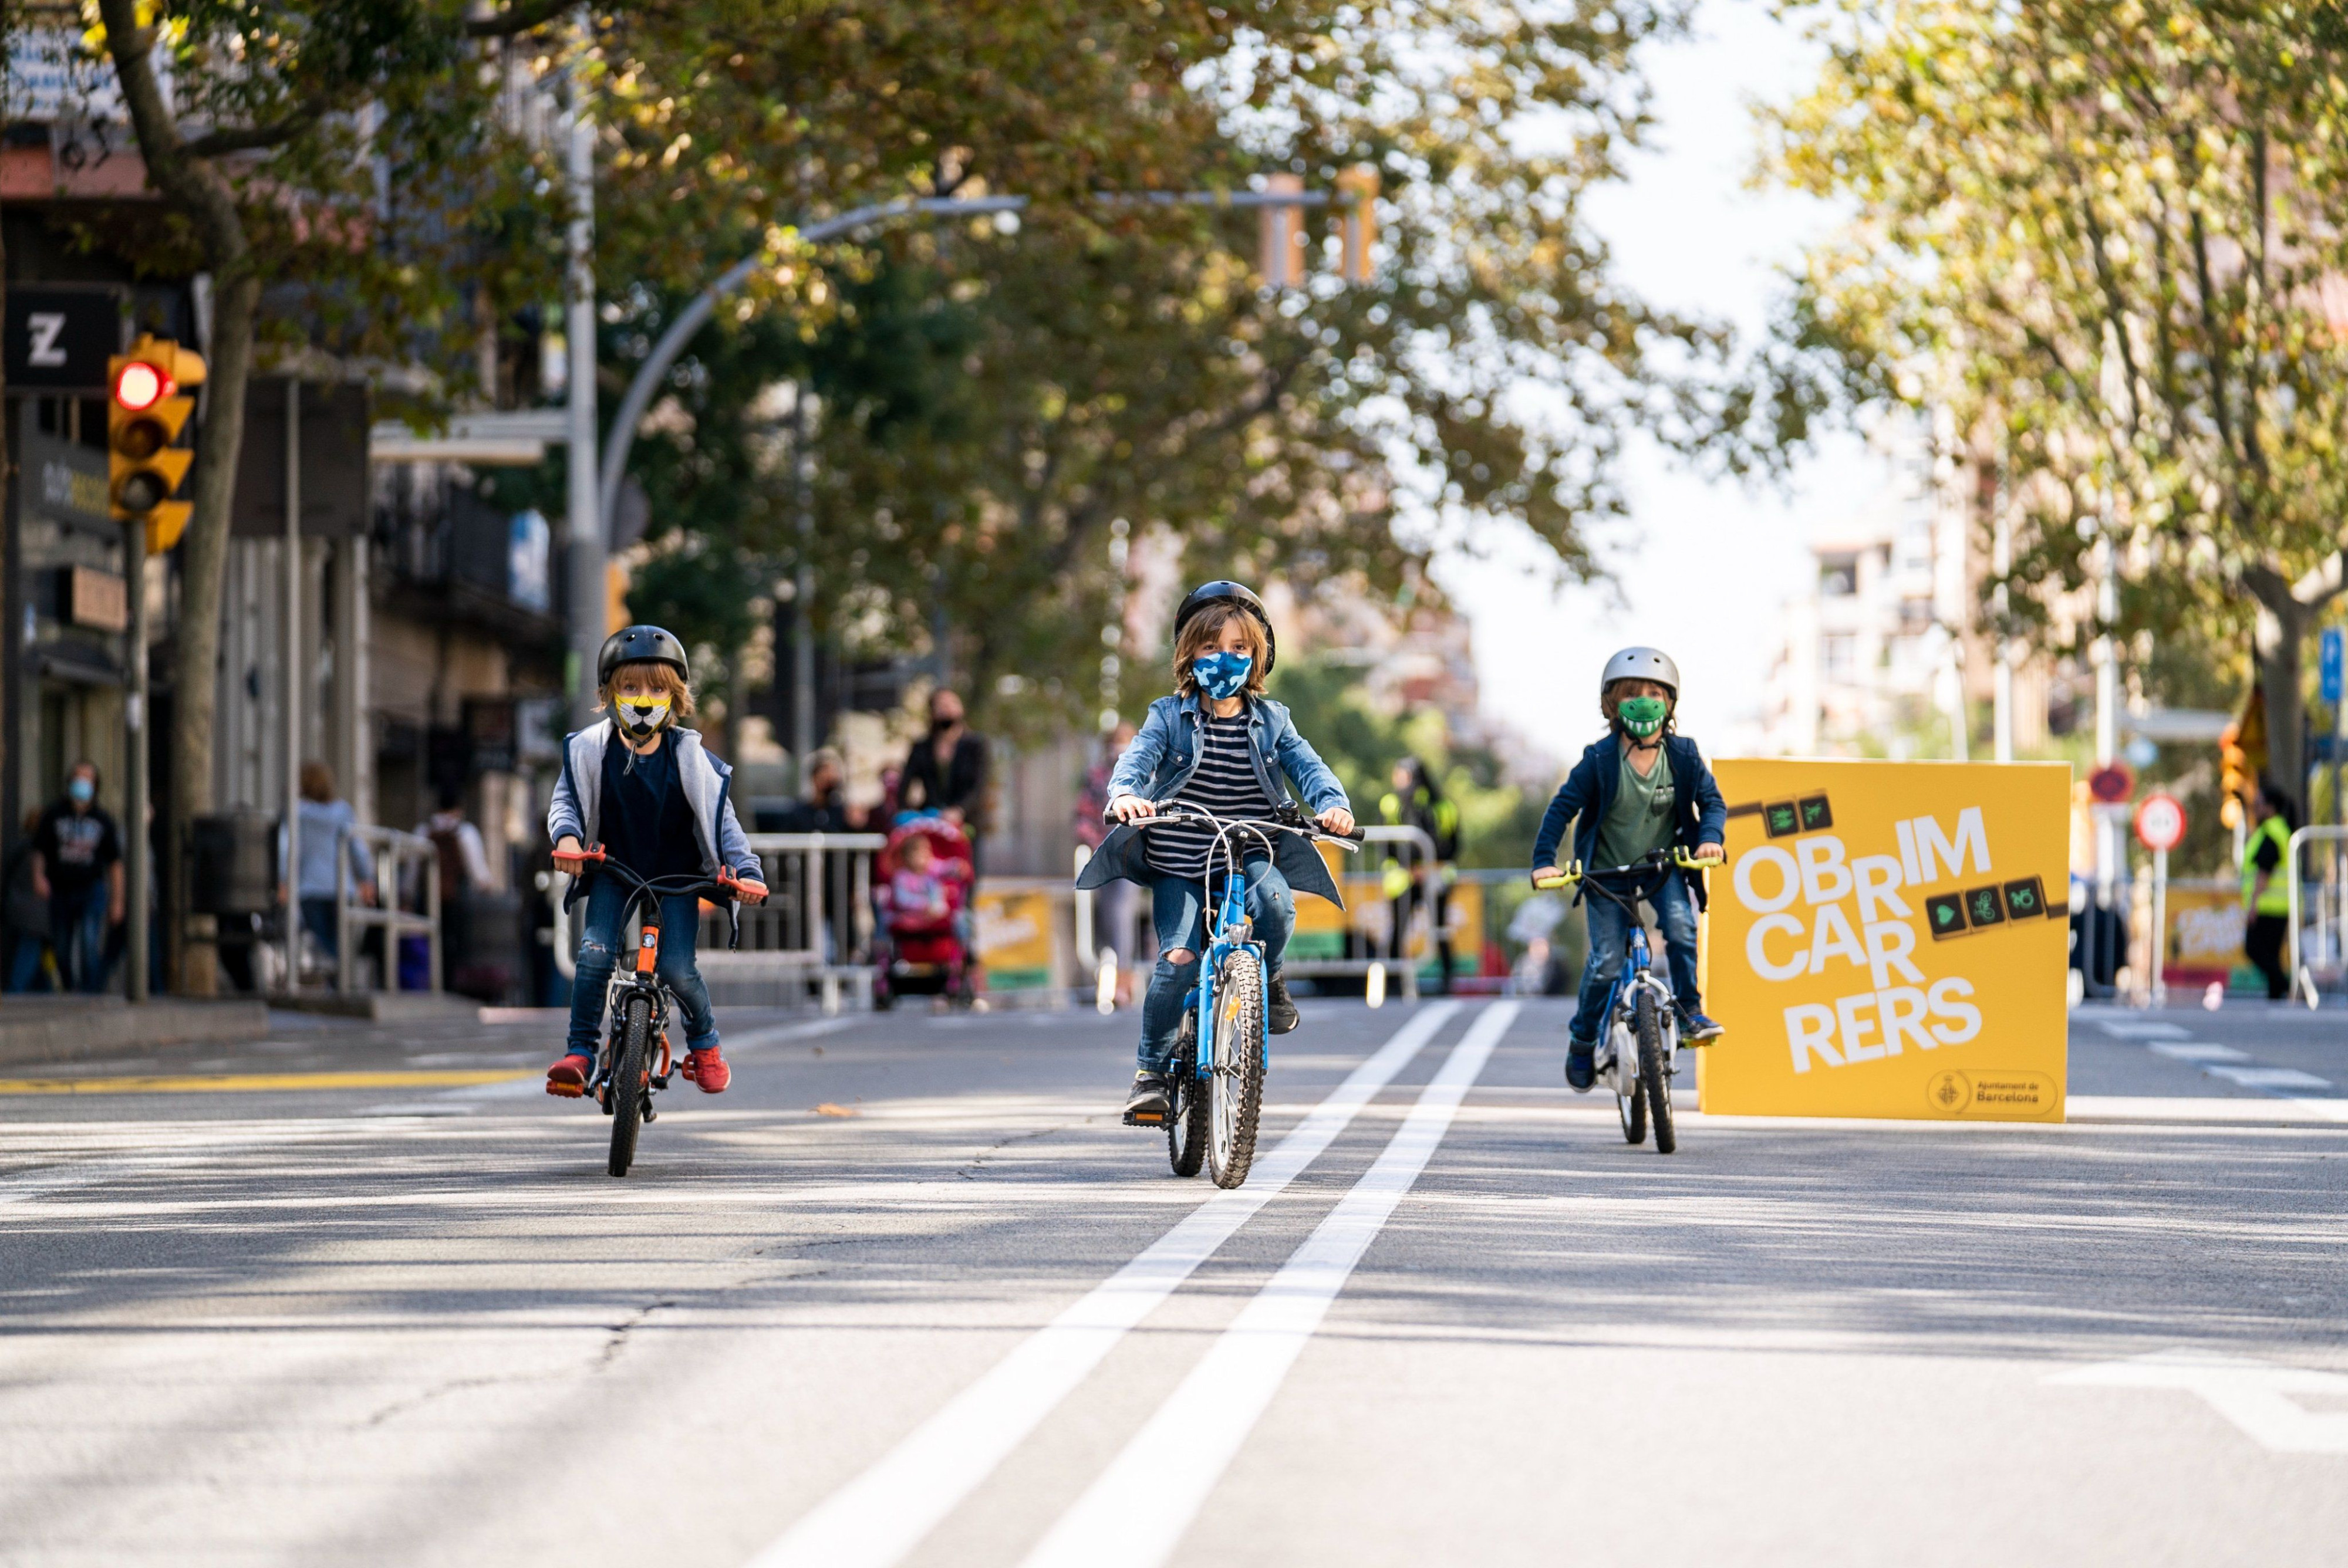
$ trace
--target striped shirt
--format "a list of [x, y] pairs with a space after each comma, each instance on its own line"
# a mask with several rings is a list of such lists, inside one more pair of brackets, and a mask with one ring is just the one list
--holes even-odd
[[[1178, 799], [1225, 819], [1266, 819], [1274, 810], [1253, 764], [1248, 735], [1248, 719], [1244, 712], [1228, 719], [1202, 714], [1200, 764]], [[1147, 829], [1148, 864], [1153, 871], [1202, 880], [1210, 870], [1210, 859], [1220, 866], [1222, 857], [1214, 853], [1215, 830], [1204, 824], [1181, 823]], [[1233, 845], [1242, 858], [1251, 848], [1261, 854], [1261, 844], [1245, 837]]]

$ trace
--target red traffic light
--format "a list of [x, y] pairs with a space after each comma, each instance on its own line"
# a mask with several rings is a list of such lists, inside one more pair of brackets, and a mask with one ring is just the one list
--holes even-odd
[[170, 378], [161, 368], [144, 361], [134, 360], [119, 368], [116, 375], [113, 389], [113, 399], [125, 409], [142, 413], [171, 394], [173, 388]]

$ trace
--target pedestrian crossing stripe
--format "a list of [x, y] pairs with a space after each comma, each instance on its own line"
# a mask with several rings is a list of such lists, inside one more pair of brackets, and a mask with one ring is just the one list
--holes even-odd
[[310, 1073], [139, 1075], [67, 1079], [0, 1079], [0, 1095], [148, 1094], [254, 1091], [315, 1091], [470, 1086], [518, 1081], [533, 1075], [507, 1069], [387, 1071], [331, 1071]]

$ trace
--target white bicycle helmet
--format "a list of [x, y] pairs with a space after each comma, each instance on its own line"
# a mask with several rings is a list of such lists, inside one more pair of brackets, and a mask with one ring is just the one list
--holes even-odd
[[1604, 667], [1601, 681], [1601, 695], [1619, 680], [1636, 679], [1654, 682], [1668, 687], [1675, 702], [1681, 684], [1676, 665], [1671, 658], [1657, 649], [1634, 646], [1622, 650], [1612, 656]]

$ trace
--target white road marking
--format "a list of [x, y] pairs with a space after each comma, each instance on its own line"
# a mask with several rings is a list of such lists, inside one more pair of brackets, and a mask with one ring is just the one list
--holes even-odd
[[[2348, 1122], [2348, 1099], [2108, 1096], [2072, 1095], [2066, 1099], [2065, 1118], [2069, 1123], [2116, 1122], [2196, 1122], [2214, 1125], [2238, 1123]], [[2021, 1124], [1983, 1122], [1970, 1125], [2008, 1128]], [[1961, 1123], [1918, 1123], [1936, 1128]]]
[[2152, 1052], [2174, 1060], [2188, 1061], [2245, 1061], [2249, 1060], [2246, 1053], [2233, 1048], [2219, 1044], [2200, 1042], [2183, 1042], [2179, 1043], [2156, 1043], [2147, 1047]]
[[2190, 1038], [2190, 1031], [2176, 1024], [2148, 1020], [2098, 1020], [2098, 1027], [2107, 1033], [2122, 1039], [2154, 1040], [2183, 1040]]
[[1214, 1194], [1159, 1240], [1030, 1337], [752, 1560], [751, 1568], [888, 1568], [903, 1558], [963, 1502], [1094, 1368], [1125, 1334], [1148, 1315], [1335, 1139], [1361, 1109], [1416, 1057], [1460, 1005], [1439, 1001], [1422, 1008], [1272, 1151], [1256, 1161], [1247, 1185]]
[[2348, 1374], [2289, 1367], [2220, 1353], [2174, 1350], [2074, 1368], [2052, 1376], [2045, 1380], [2062, 1386], [2179, 1389], [2196, 1394], [2263, 1447], [2279, 1453], [2348, 1453], [2348, 1409], [2310, 1410], [2292, 1395], [2314, 1396], [2334, 1405], [2348, 1399]]
[[1364, 1255], [1443, 1140], [1455, 1112], [1521, 1007], [1507, 1000], [1488, 1007], [1457, 1045], [1378, 1160], [1239, 1316], [1164, 1404], [1025, 1560], [1025, 1568], [1155, 1568], [1168, 1561]]
[[2248, 1087], [2273, 1090], [2326, 1090], [2333, 1087], [2330, 1081], [2297, 1069], [2248, 1066], [2208, 1065], [2202, 1069], [2205, 1073]]

